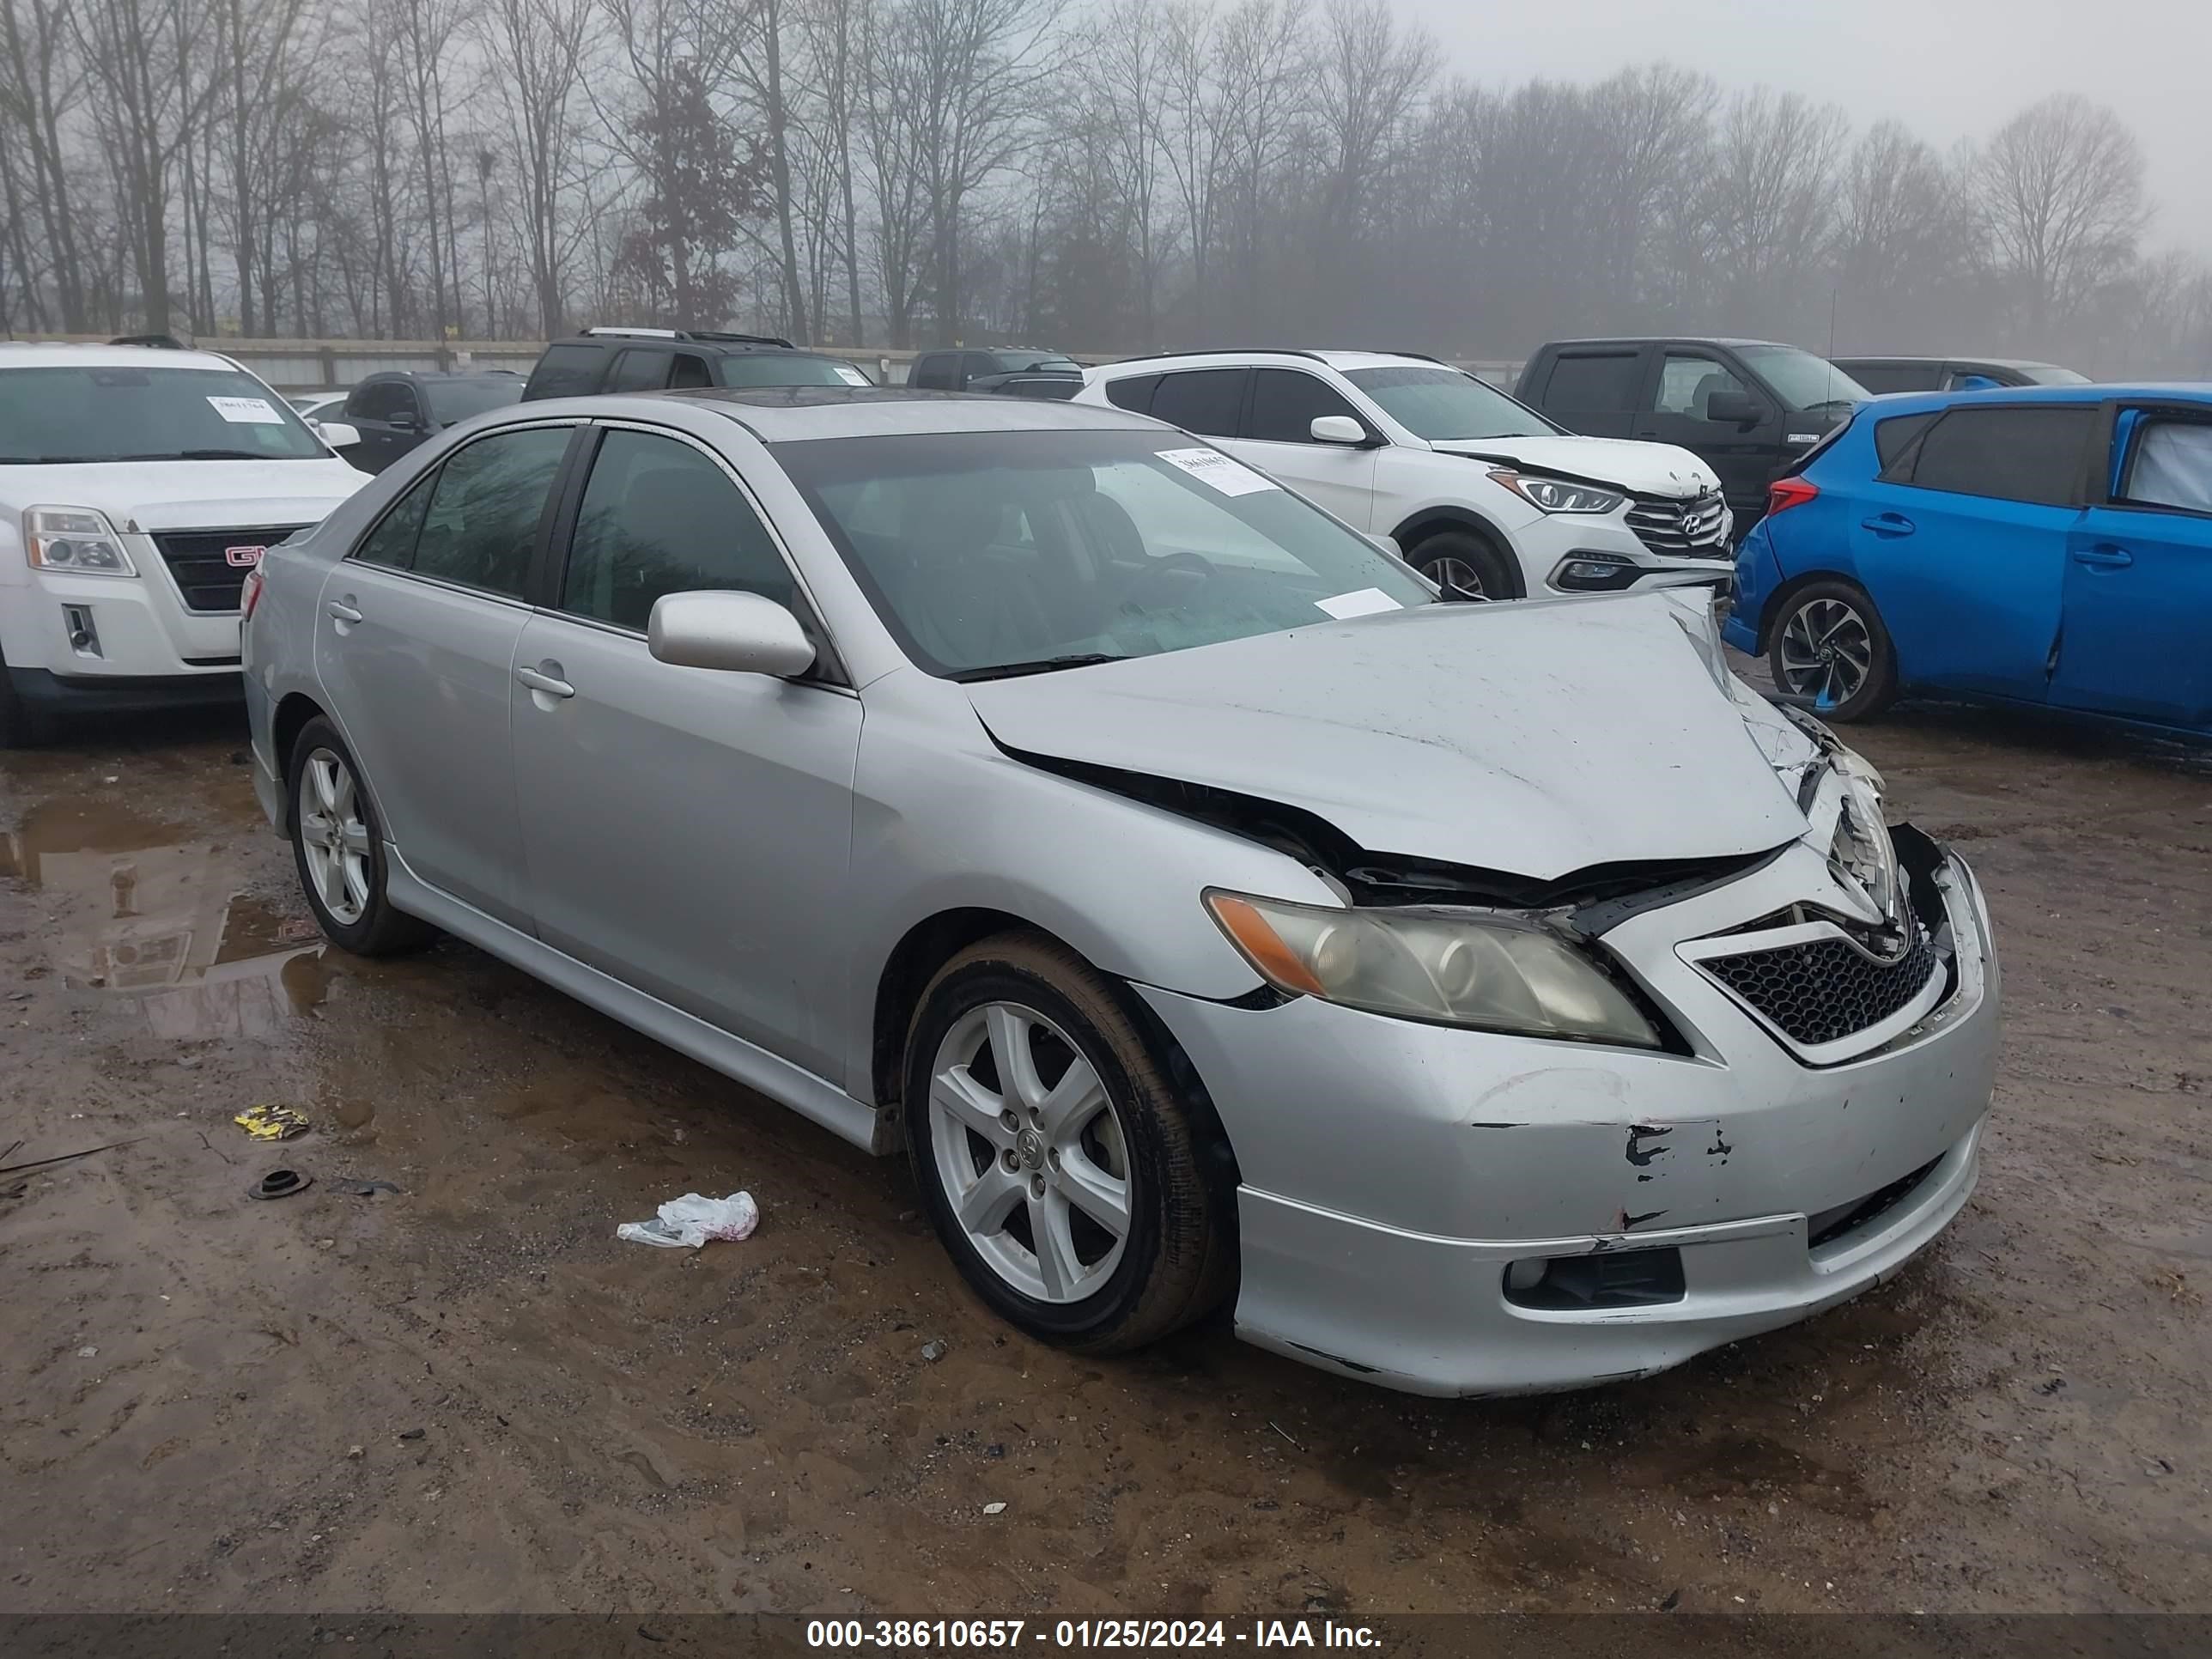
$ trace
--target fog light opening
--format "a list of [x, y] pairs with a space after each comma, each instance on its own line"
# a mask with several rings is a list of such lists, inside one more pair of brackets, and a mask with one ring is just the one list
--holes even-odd
[[1553, 574], [1553, 585], [1563, 590], [1575, 592], [1601, 592], [1622, 590], [1632, 585], [1642, 573], [1632, 561], [1601, 555], [1574, 555], [1564, 559]]
[[1603, 1252], [1568, 1257], [1519, 1259], [1506, 1265], [1504, 1279], [1504, 1298], [1513, 1305], [1543, 1310], [1580, 1311], [1664, 1304], [1683, 1300], [1686, 1288], [1680, 1249], [1669, 1248]]
[[81, 657], [100, 659], [102, 653], [90, 606], [83, 605], [65, 605], [62, 607], [66, 634], [72, 650]]

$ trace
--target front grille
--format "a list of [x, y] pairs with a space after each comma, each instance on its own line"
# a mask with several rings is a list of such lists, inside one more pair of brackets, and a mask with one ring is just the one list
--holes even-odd
[[1938, 963], [1929, 934], [1915, 923], [1912, 945], [1894, 962], [1879, 962], [1845, 939], [1828, 939], [1702, 959], [1701, 967], [1795, 1041], [1810, 1046], [1840, 1041], [1888, 1018], [1906, 1006], [1928, 982]]
[[303, 526], [155, 532], [152, 538], [179, 588], [186, 608], [193, 612], [216, 613], [240, 610], [242, 585], [251, 564], [233, 563], [227, 550], [252, 547], [272, 547], [291, 537]]
[[1723, 536], [1725, 502], [1719, 492], [1708, 492], [1690, 501], [1640, 499], [1632, 503], [1626, 516], [1629, 526], [1651, 551], [1663, 556], [1722, 558], [1729, 556]]

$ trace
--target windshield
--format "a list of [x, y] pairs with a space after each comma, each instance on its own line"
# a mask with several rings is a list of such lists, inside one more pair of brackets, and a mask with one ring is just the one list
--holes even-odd
[[1472, 375], [1449, 368], [1406, 366], [1349, 370], [1346, 375], [1393, 418], [1424, 441], [1433, 441], [1553, 435], [1564, 429]]
[[732, 387], [762, 387], [818, 386], [868, 386], [873, 384], [859, 367], [845, 360], [796, 353], [765, 351], [727, 356], [721, 364], [721, 384]]
[[449, 424], [520, 401], [526, 384], [520, 377], [499, 377], [447, 380], [425, 380], [419, 382], [427, 395], [431, 414], [440, 424]]
[[2040, 385], [2079, 385], [2089, 383], [2089, 377], [2072, 370], [2053, 365], [2026, 363], [2015, 366], [2030, 383]]
[[775, 451], [906, 653], [931, 674], [963, 680], [1179, 650], [1379, 611], [1433, 603], [1432, 592], [1399, 562], [1267, 479], [1216, 450], [1161, 433], [1079, 430], [941, 434], [821, 440], [777, 446]]
[[328, 452], [284, 401], [257, 380], [235, 370], [163, 368], [54, 365], [0, 369], [0, 464], [104, 462], [121, 460], [328, 459]]
[[1842, 408], [1866, 401], [1872, 394], [1844, 371], [1826, 360], [1795, 347], [1775, 345], [1736, 346], [1736, 353], [1791, 410], [1808, 411], [1826, 408]]

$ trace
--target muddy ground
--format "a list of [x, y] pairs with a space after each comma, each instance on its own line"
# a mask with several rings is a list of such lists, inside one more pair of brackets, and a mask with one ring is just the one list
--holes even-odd
[[[1945, 1240], [1895, 1282], [1808, 1325], [1721, 1352], [1659, 1379], [1571, 1397], [1462, 1404], [1415, 1401], [1322, 1376], [1203, 1331], [1133, 1361], [1073, 1360], [1010, 1335], [971, 1302], [923, 1225], [903, 1167], [875, 1160], [464, 945], [380, 965], [319, 951], [283, 848], [259, 823], [237, 726], [222, 717], [98, 728], [0, 769], [0, 1131], [1, 1164], [124, 1140], [127, 1146], [0, 1181], [0, 1607], [14, 1610], [635, 1610], [1248, 1614], [1310, 1609], [2212, 1609], [2212, 1443], [2203, 1419], [2212, 1358], [2212, 765], [2158, 748], [1954, 708], [1919, 706], [1861, 734], [1905, 814], [1965, 845], [1990, 893], [2008, 972], [2005, 1056], [1980, 1194]], [[755, 1238], [689, 1255], [617, 1243], [613, 1229], [678, 1192], [745, 1188], [765, 1212]], [[249, 1142], [231, 1115], [258, 1101], [296, 1106], [317, 1130], [277, 1151]], [[278, 1164], [312, 1171], [316, 1186], [283, 1202], [248, 1201], [248, 1182]], [[346, 1195], [344, 1178], [391, 1181], [399, 1194]]]

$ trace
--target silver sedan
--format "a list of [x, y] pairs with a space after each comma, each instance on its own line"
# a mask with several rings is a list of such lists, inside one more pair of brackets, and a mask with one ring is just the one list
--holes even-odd
[[1313, 1364], [1429, 1394], [1537, 1390], [1652, 1371], [1859, 1292], [1934, 1239], [1972, 1190], [1994, 1064], [1998, 978], [1985, 907], [1964, 862], [1920, 832], [1885, 825], [1878, 777], [1814, 721], [1766, 703], [1729, 674], [1705, 609], [1668, 593], [1513, 607], [1447, 604], [1394, 556], [1203, 441], [1109, 407], [812, 388], [592, 398], [497, 410], [441, 435], [265, 561], [246, 597], [245, 657], [258, 786], [328, 937], [368, 955], [453, 933], [879, 1153], [906, 1151], [937, 1232], [975, 1293], [1033, 1337], [1100, 1352], [1136, 1347], [1229, 1304], [1245, 1338]]

